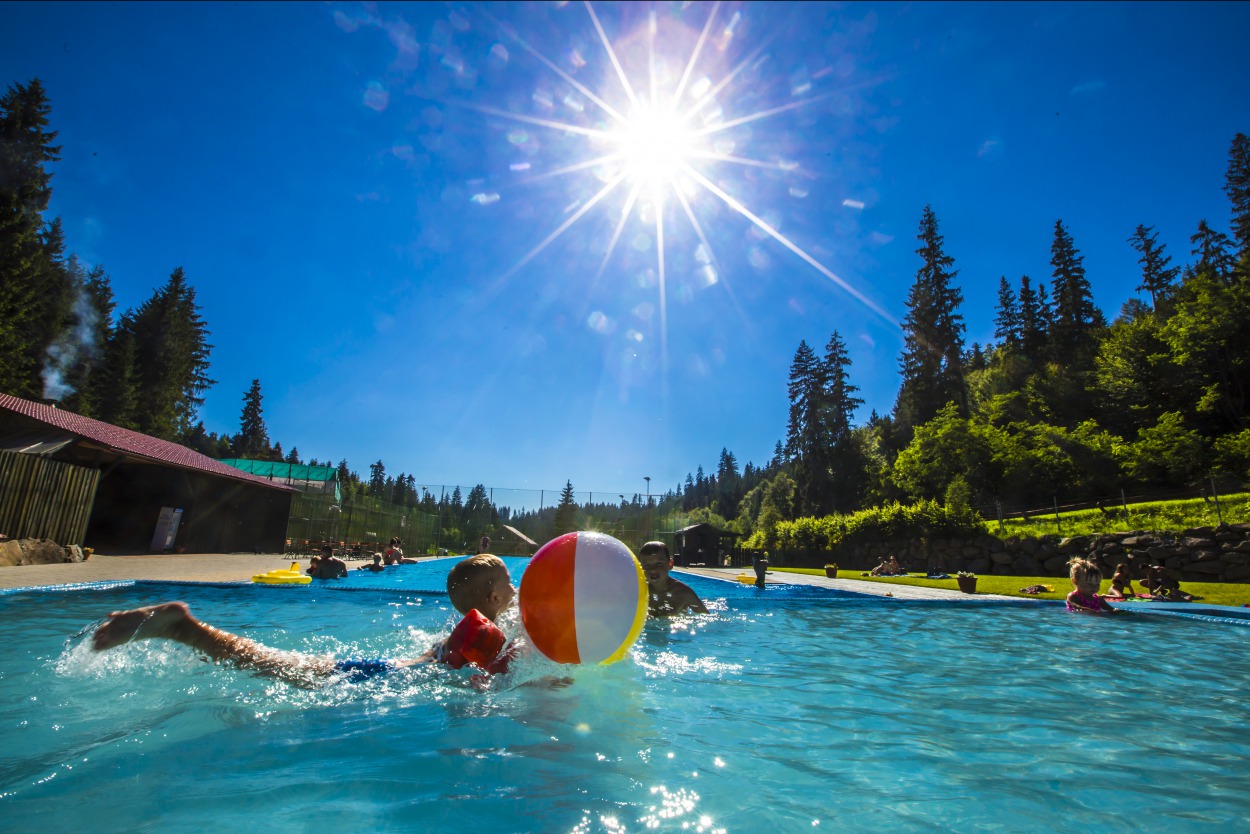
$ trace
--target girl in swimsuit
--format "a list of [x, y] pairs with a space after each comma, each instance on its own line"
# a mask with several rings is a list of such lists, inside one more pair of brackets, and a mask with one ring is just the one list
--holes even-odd
[[1111, 580], [1110, 587], [1107, 596], [1112, 597], [1135, 597], [1136, 593], [1133, 587], [1130, 571], [1127, 563], [1119, 563]]
[[1070, 563], [1070, 579], [1075, 589], [1066, 598], [1068, 612], [1093, 613], [1117, 613], [1116, 609], [1111, 606], [1098, 593], [1102, 579], [1101, 571], [1092, 561], [1082, 558], [1075, 558]]

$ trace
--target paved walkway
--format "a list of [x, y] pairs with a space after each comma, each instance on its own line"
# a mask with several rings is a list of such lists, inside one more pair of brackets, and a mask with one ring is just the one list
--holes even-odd
[[133, 579], [199, 581], [209, 582], [248, 581], [255, 574], [289, 567], [294, 558], [282, 555], [228, 554], [154, 554], [119, 556], [107, 556], [95, 554], [85, 562], [32, 566], [14, 566], [0, 567], [0, 588], [12, 588]]
[[[970, 595], [954, 590], [909, 585], [838, 578], [832, 579], [822, 576], [774, 571], [769, 571], [766, 580], [767, 584], [809, 585], [874, 596], [890, 596], [897, 599], [944, 600], [968, 601], [977, 600], [1007, 600], [1019, 602], [1031, 602], [1021, 598], [1002, 595], [986, 594]], [[720, 568], [695, 568], [679, 569], [693, 574], [736, 581], [739, 575], [749, 575], [754, 581], [754, 572], [750, 569]]]

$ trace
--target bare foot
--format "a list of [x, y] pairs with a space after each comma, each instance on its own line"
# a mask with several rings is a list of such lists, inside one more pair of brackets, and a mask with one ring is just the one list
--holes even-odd
[[191, 619], [191, 613], [184, 602], [170, 602], [157, 605], [110, 613], [107, 621], [98, 628], [92, 638], [92, 645], [95, 651], [102, 651], [125, 643], [137, 638], [172, 637], [177, 625]]

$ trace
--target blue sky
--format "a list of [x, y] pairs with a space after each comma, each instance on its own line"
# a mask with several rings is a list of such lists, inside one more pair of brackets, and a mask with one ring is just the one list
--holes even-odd
[[[346, 459], [362, 474], [376, 458], [424, 483], [555, 489], [569, 479], [580, 492], [662, 491], [728, 447], [740, 461], [764, 462], [786, 429], [786, 371], [801, 338], [820, 350], [835, 329], [847, 343], [867, 413], [893, 407], [906, 293], [917, 267], [914, 236], [923, 206], [931, 202], [960, 275], [968, 342], [990, 340], [998, 277], [1046, 279], [1053, 222], [1063, 217], [1083, 254], [1097, 302], [1111, 318], [1137, 285], [1136, 255], [1125, 241], [1139, 222], [1155, 226], [1176, 262], [1184, 262], [1199, 219], [1227, 231], [1229, 210], [1221, 189], [1230, 139], [1250, 129], [1249, 4], [721, 4], [683, 89], [683, 107], [696, 104], [698, 90], [742, 69], [694, 115], [705, 151], [752, 162], [688, 158], [703, 180], [679, 178], [706, 246], [671, 190], [663, 187], [663, 260], [654, 204], [642, 189], [605, 260], [634, 179], [628, 176], [526, 263], [521, 261], [623, 171], [615, 163], [543, 177], [616, 147], [595, 134], [617, 123], [595, 99], [631, 120], [635, 113], [585, 4], [7, 4], [0, 6], [0, 83], [43, 79], [64, 153], [55, 167], [53, 211], [64, 219], [70, 250], [109, 271], [121, 308], [139, 304], [180, 264], [195, 287], [215, 345], [203, 419], [210, 430], [236, 432], [243, 392], [259, 377], [271, 436], [307, 457]], [[593, 12], [641, 100], [649, 100], [647, 47], [653, 10], [658, 101], [670, 100], [712, 11], [712, 4], [595, 4]], [[809, 265], [760, 226], [783, 236], [827, 271]]]

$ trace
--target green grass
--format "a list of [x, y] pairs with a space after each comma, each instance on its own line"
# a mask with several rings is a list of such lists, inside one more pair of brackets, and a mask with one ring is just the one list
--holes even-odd
[[[977, 592], [1034, 599], [1064, 599], [1071, 590], [1071, 585], [1067, 577], [1020, 577], [1012, 576], [978, 575]], [[1210, 583], [1184, 582], [1181, 589], [1187, 593], [1202, 597], [1203, 604], [1238, 606], [1250, 602], [1250, 584], [1234, 583]], [[956, 580], [931, 580], [920, 576], [894, 577], [878, 577], [860, 576], [858, 571], [841, 570], [838, 578], [892, 584], [897, 584], [957, 590]], [[811, 569], [770, 567], [770, 572], [786, 572], [821, 576], [825, 576], [824, 569]], [[1024, 595], [1018, 590], [1036, 584], [1050, 585], [1055, 591], [1036, 595]], [[1105, 593], [1109, 586], [1109, 580], [1104, 580], [1101, 590]]]
[[1129, 504], [1127, 514], [1121, 506], [1106, 506], [1107, 513], [1094, 509], [1060, 513], [1058, 523], [1054, 514], [1039, 514], [1027, 520], [1016, 518], [1006, 520], [1001, 528], [996, 519], [986, 518], [990, 532], [1000, 537], [1056, 534], [1064, 536], [1094, 535], [1115, 531], [1143, 530], [1178, 531], [1193, 527], [1217, 524], [1221, 517], [1226, 524], [1250, 520], [1250, 492], [1220, 496], [1218, 514], [1214, 500], [1208, 503], [1201, 498]]

